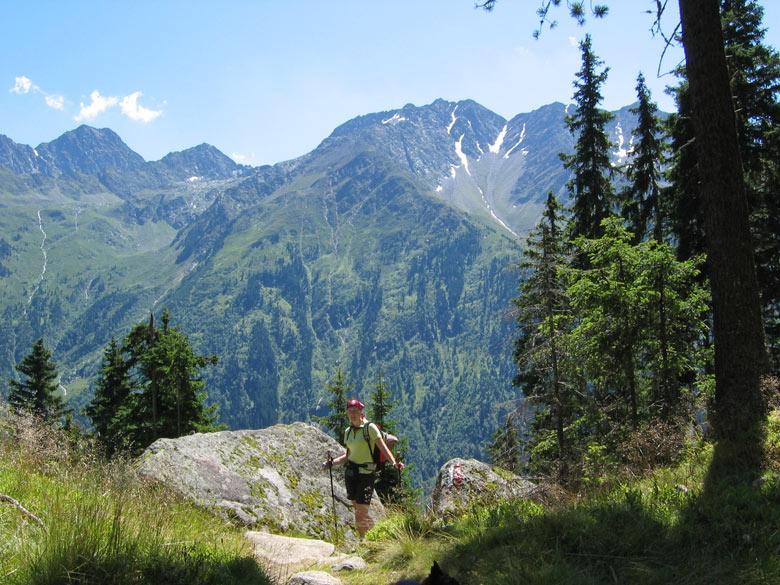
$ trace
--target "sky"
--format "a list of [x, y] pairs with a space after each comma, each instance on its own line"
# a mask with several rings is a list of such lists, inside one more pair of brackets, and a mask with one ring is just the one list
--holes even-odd
[[[310, 152], [341, 123], [361, 114], [398, 109], [409, 103], [422, 106], [439, 98], [454, 101], [471, 98], [506, 118], [558, 101], [571, 102], [574, 76], [580, 66], [579, 41], [590, 32], [594, 51], [611, 70], [603, 90], [605, 109], [617, 109], [635, 101], [636, 76], [642, 70], [659, 108], [670, 112], [674, 105], [663, 89], [675, 81], [668, 73], [682, 58], [682, 49], [672, 48], [660, 62], [664, 41], [650, 32], [652, 0], [609, 0], [610, 16], [578, 27], [561, 8], [553, 15], [560, 25], [533, 40], [538, 0], [499, 0], [491, 14], [474, 8], [474, 0], [232, 0], [135, 0], [131, 3], [88, 0], [11, 0], [3, 3], [4, 29], [0, 39], [0, 134], [34, 147], [82, 124], [113, 129], [133, 149], [149, 161], [206, 142], [240, 162], [253, 165], [277, 163]], [[780, 1], [764, 0], [766, 44], [780, 47]], [[671, 33], [679, 17], [671, 11], [662, 24]]]

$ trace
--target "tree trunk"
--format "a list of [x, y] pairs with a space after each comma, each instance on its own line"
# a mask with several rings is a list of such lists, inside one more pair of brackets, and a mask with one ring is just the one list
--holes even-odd
[[716, 391], [712, 422], [716, 437], [730, 455], [724, 462], [745, 470], [759, 468], [761, 463], [760, 432], [766, 409], [760, 390], [760, 380], [768, 366], [748, 218], [747, 202], [729, 79], [726, 63], [718, 0], [679, 0], [687, 72], [693, 104], [693, 118], [699, 162], [700, 187], [704, 203], [706, 235], [714, 318]]

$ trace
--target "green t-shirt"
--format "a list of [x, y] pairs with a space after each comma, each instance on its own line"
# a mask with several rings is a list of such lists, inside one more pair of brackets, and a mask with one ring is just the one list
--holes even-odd
[[[355, 463], [360, 464], [373, 463], [372, 450], [381, 434], [378, 428], [374, 423], [366, 422], [357, 428], [351, 426], [346, 429], [344, 434], [345, 440], [345, 445], [348, 450], [348, 460]], [[365, 439], [363, 425], [368, 424], [368, 432], [371, 444], [370, 446]], [[373, 469], [360, 467], [360, 473], [371, 473]]]

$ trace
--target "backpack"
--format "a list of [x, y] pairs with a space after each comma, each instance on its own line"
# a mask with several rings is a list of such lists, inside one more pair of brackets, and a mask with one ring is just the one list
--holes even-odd
[[[368, 444], [371, 452], [373, 461], [377, 468], [383, 467], [381, 466], [388, 459], [375, 442], [372, 448], [369, 432], [369, 425], [373, 423], [367, 421], [363, 428], [363, 434], [364, 438]], [[385, 442], [389, 450], [392, 449], [391, 445], [395, 445], [398, 441], [396, 437], [384, 431], [377, 425], [376, 425], [380, 432], [380, 436]]]

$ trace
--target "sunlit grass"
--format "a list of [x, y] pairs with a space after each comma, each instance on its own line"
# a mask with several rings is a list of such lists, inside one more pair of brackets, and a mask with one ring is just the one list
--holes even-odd
[[3, 438], [0, 453], [0, 492], [15, 499], [44, 522], [42, 528], [9, 505], [0, 506], [0, 582], [10, 585], [78, 584], [82, 585], [167, 584], [265, 584], [270, 582], [259, 568], [240, 532], [224, 522], [184, 501], [169, 491], [138, 476], [130, 461], [105, 462], [89, 447], [73, 443], [62, 433], [51, 430], [32, 420], [3, 415], [1, 431]]
[[475, 507], [442, 528], [434, 518], [420, 518], [418, 512], [394, 513], [371, 531], [365, 553], [376, 563], [365, 573], [348, 577], [348, 584], [388, 583], [401, 578], [423, 578], [434, 559], [463, 583], [498, 584], [562, 584], [581, 585], [607, 583], [656, 584], [678, 583], [699, 584], [765, 584], [780, 583], [780, 478], [776, 455], [780, 450], [780, 412], [771, 414], [767, 436], [768, 469], [758, 482], [738, 484], [722, 483], [705, 490], [705, 479], [713, 451], [711, 444], [692, 439], [675, 465], [659, 468], [639, 478], [630, 473], [606, 482], [609, 487], [595, 489], [543, 504], [522, 500]]

